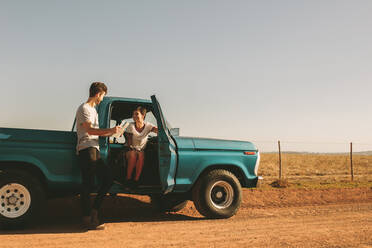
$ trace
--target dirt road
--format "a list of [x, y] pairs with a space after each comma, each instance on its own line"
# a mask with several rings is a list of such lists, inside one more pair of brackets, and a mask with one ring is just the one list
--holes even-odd
[[79, 228], [78, 215], [78, 198], [50, 201], [48, 219], [43, 223], [26, 230], [0, 232], [0, 247], [21, 247], [36, 248], [51, 247], [55, 248], [64, 247], [210, 247], [363, 247], [372, 247], [372, 188], [356, 189], [307, 190], [293, 189], [271, 190], [244, 190], [244, 200], [238, 214], [232, 218], [223, 220], [206, 220], [198, 214], [191, 203], [183, 210], [174, 214], [159, 214], [154, 212], [147, 197], [129, 197], [125, 195], [108, 198], [104, 206], [103, 216], [106, 221], [106, 229], [101, 231], [83, 231]]

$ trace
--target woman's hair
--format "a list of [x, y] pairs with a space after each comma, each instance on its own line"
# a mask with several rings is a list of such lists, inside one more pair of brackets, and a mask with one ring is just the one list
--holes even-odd
[[145, 119], [147, 111], [146, 108], [142, 107], [143, 106], [139, 106], [132, 112], [137, 111], [139, 111], [144, 117]]

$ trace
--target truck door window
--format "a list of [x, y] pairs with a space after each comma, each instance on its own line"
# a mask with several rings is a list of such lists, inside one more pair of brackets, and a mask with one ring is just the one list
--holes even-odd
[[150, 123], [157, 127], [157, 121], [155, 117], [152, 112], [149, 112], [146, 114], [145, 121]]

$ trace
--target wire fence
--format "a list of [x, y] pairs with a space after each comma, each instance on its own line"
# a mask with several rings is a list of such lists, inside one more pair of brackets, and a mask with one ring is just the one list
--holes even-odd
[[[355, 181], [372, 182], [372, 144], [367, 143], [341, 142], [314, 142], [282, 141], [254, 141], [261, 152], [261, 159], [259, 171], [259, 175], [267, 179], [313, 180], [322, 181]], [[266, 149], [261, 149], [264, 145]]]

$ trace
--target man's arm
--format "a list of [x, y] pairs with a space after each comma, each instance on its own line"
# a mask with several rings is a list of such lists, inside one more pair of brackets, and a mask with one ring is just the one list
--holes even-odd
[[91, 122], [85, 122], [81, 124], [82, 126], [86, 131], [89, 135], [106, 136], [110, 136], [116, 133], [120, 132], [120, 126], [116, 126], [112, 128], [107, 129], [103, 129], [93, 128]]

